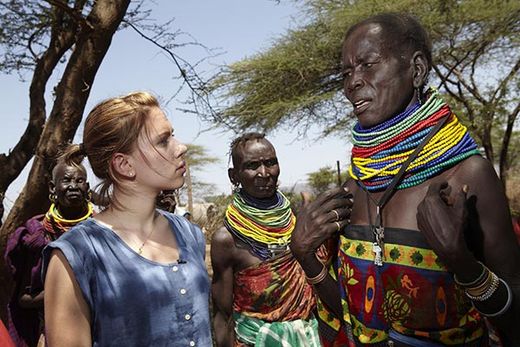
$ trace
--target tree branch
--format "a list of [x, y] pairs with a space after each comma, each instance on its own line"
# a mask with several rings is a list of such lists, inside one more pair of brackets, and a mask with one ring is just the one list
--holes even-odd
[[509, 164], [510, 162], [508, 156], [509, 147], [512, 133], [514, 129], [514, 125], [518, 115], [520, 112], [520, 103], [518, 103], [514, 110], [508, 116], [507, 122], [506, 129], [504, 133], [499, 160], [499, 175], [503, 182], [505, 182], [505, 177], [507, 172], [509, 168]]

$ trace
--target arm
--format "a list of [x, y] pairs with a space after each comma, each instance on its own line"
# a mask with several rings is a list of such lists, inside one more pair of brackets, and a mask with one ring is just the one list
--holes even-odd
[[81, 291], [70, 266], [62, 252], [55, 249], [52, 253], [45, 279], [45, 311], [46, 337], [48, 346], [53, 347], [69, 346], [76, 347], [92, 345], [91, 337], [90, 316], [90, 312], [87, 304], [84, 299]]
[[233, 238], [225, 228], [220, 228], [213, 236], [211, 246], [211, 259], [213, 270], [212, 295], [214, 314], [214, 327], [216, 343], [218, 347], [227, 346], [233, 346], [235, 338], [234, 329], [234, 323], [232, 315], [233, 295], [233, 251], [235, 247]]
[[23, 275], [22, 283], [19, 288], [21, 288], [18, 298], [18, 303], [21, 308], [28, 309], [36, 309], [43, 308], [44, 304], [43, 299], [44, 293], [43, 289], [40, 293], [32, 293], [31, 286], [31, 268], [27, 268]]
[[[473, 157], [462, 163], [461, 167], [450, 181], [450, 184], [432, 184], [424, 200], [418, 207], [418, 224], [435, 251], [450, 270], [453, 271], [459, 281], [466, 283], [474, 281], [483, 270], [477, 259], [482, 262], [511, 288], [514, 299], [508, 311], [498, 317], [490, 318], [512, 345], [520, 345], [520, 332], [517, 325], [520, 320], [520, 260], [520, 250], [513, 233], [509, 211], [502, 185], [488, 161], [480, 157]], [[508, 293], [505, 285], [501, 282], [495, 293], [486, 301], [474, 301], [475, 307], [485, 313], [499, 312], [506, 304]], [[462, 189], [463, 185], [468, 185], [467, 194]]]
[[[338, 230], [338, 223], [341, 229], [348, 224], [352, 202], [351, 196], [346, 188], [338, 188], [329, 191], [321, 195], [313, 202], [304, 206], [298, 214], [297, 219], [296, 226], [292, 234], [290, 248], [295, 257], [302, 267], [308, 278], [316, 277], [322, 270], [324, 266], [316, 257], [316, 250], [327, 240], [337, 234]], [[338, 285], [328, 273], [324, 280], [314, 285], [314, 287], [320, 298], [338, 318], [343, 316]], [[336, 214], [331, 210], [337, 210], [340, 220], [336, 222]]]

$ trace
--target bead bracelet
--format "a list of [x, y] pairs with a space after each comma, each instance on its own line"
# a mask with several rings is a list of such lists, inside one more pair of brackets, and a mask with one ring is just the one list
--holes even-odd
[[465, 290], [465, 293], [467, 297], [474, 301], [485, 301], [489, 299], [495, 292], [499, 286], [500, 280], [497, 275], [492, 272], [488, 270], [490, 272], [491, 276], [491, 281], [486, 281], [486, 287], [478, 292], [479, 293], [476, 293], [470, 289], [469, 288]]

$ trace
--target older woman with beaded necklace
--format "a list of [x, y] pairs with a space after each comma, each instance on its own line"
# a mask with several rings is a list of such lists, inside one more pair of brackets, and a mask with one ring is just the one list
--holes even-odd
[[51, 203], [49, 210], [43, 215], [38, 215], [30, 219], [10, 236], [7, 243], [5, 258], [7, 265], [13, 276], [15, 286], [12, 297], [8, 306], [8, 330], [18, 346], [35, 346], [43, 332], [43, 315], [44, 293], [41, 277], [42, 260], [41, 252], [48, 243], [57, 239], [75, 225], [89, 218], [92, 214], [92, 205], [89, 201], [90, 193], [86, 170], [77, 158], [67, 161], [60, 157], [52, 171], [52, 178], [49, 184], [49, 196]]
[[[353, 145], [350, 178], [342, 188], [325, 193], [300, 211], [290, 247], [319, 295], [325, 309], [334, 313], [335, 317], [323, 325], [322, 337], [326, 346], [333, 343], [333, 331], [337, 332], [335, 343], [348, 345], [393, 346], [487, 346], [488, 335], [484, 317], [488, 317], [502, 336], [504, 345], [520, 346], [520, 251], [512, 230], [507, 200], [491, 163], [479, 154], [476, 144], [437, 90], [424, 88], [432, 65], [431, 45], [423, 28], [412, 16], [405, 14], [380, 14], [361, 21], [348, 30], [343, 43], [344, 92], [358, 121], [353, 130]], [[336, 282], [315, 255], [317, 248], [328, 239], [336, 240]]]

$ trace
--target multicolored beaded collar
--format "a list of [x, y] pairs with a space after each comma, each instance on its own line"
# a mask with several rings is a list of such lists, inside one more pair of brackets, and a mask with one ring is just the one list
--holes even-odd
[[386, 189], [392, 180], [408, 157], [427, 135], [437, 122], [445, 116], [449, 115], [448, 121], [426, 145], [408, 167], [402, 180], [396, 189], [403, 189], [418, 185], [472, 155], [479, 154], [476, 143], [471, 137], [465, 126], [461, 124], [436, 89], [430, 89], [430, 95], [427, 101], [422, 105], [418, 103], [394, 117], [378, 125], [364, 130], [358, 122], [352, 130], [353, 137], [352, 164], [349, 170], [350, 176], [364, 185], [368, 191], [378, 191]]
[[86, 214], [79, 218], [73, 220], [69, 220], [62, 217], [55, 204], [53, 202], [45, 215], [43, 222], [43, 226], [47, 233], [48, 237], [52, 240], [56, 239], [71, 228], [80, 222], [92, 216], [93, 212], [93, 206], [89, 201], [87, 205], [87, 210]]
[[276, 195], [272, 201], [268, 201], [256, 199], [248, 195], [241, 190], [233, 195], [233, 201], [227, 208], [225, 215], [224, 224], [228, 231], [240, 240], [250, 246], [251, 251], [261, 259], [266, 260], [274, 256], [275, 250], [282, 249], [286, 249], [289, 243], [291, 235], [295, 225], [296, 218], [291, 209], [289, 200], [278, 190]]

